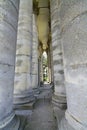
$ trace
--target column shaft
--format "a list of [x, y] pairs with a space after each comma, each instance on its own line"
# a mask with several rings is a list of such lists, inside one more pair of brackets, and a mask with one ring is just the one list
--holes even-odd
[[[15, 60], [16, 44], [17, 30], [18, 14], [19, 0], [10, 0], [4, 1], [6, 0], [1, 0], [0, 3], [0, 129], [3, 129], [5, 127], [10, 123], [14, 116], [13, 109], [13, 95], [14, 77], [14, 72]], [[8, 130], [8, 128], [5, 129]]]
[[41, 54], [40, 61], [40, 81], [43, 82], [43, 65], [42, 60], [42, 56]]
[[38, 86], [38, 36], [36, 22], [36, 17], [34, 13], [33, 15], [33, 39], [32, 52], [32, 88], [37, 88]]
[[51, 83], [51, 59], [50, 48], [48, 51], [48, 82]]
[[54, 84], [54, 75], [53, 62], [53, 55], [52, 51], [53, 53], [52, 44], [52, 40], [50, 43], [50, 55], [51, 61], [50, 59], [51, 65], [51, 83]]
[[86, 80], [87, 74], [87, 0], [70, 0], [72, 1], [65, 0], [67, 1], [61, 0], [62, 3], [60, 7], [60, 15], [62, 27], [62, 39], [64, 58], [64, 64], [65, 78], [66, 84], [67, 102], [68, 108], [66, 114], [66, 118], [70, 125], [77, 130], [87, 130], [87, 78]]
[[66, 94], [64, 82], [64, 75], [63, 60], [62, 50], [61, 39], [61, 32], [60, 21], [58, 15], [58, 6], [59, 8], [58, 1], [56, 0], [52, 0], [50, 1], [51, 11], [51, 25], [52, 39], [52, 43], [53, 57], [53, 61], [54, 77], [54, 89], [55, 93], [54, 91], [53, 101], [52, 101], [54, 105], [59, 106], [57, 107], [64, 108], [65, 110], [66, 106]]
[[14, 97], [14, 104], [23, 104], [28, 102], [34, 99], [33, 98], [33, 97], [31, 85], [31, 56], [32, 40], [32, 19], [33, 21], [32, 15], [32, 11], [33, 7], [32, 2], [34, 1], [30, 0], [20, 0], [19, 14], [18, 29], [17, 43], [16, 58], [16, 63], [15, 76], [15, 80]]

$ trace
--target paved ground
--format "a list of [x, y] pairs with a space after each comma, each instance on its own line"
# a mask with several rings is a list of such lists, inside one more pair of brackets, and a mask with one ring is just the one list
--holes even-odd
[[45, 90], [40, 93], [37, 99], [37, 101], [35, 105], [35, 107], [32, 113], [28, 118], [28, 124], [25, 129], [26, 130], [57, 130], [57, 124], [55, 119], [53, 115], [53, 108], [51, 102], [52, 91], [48, 89], [49, 90]]
[[16, 114], [18, 115], [22, 115], [26, 117], [27, 117], [28, 120], [27, 123], [26, 127], [22, 130], [57, 130], [57, 123], [55, 118], [53, 114], [53, 109], [51, 101], [52, 95], [52, 90], [48, 88], [49, 89], [45, 88], [47, 89], [42, 90], [44, 89], [39, 90], [42, 92], [38, 95], [37, 100], [37, 102], [36, 103], [33, 111], [31, 110], [26, 109], [28, 110], [21, 109], [23, 110], [16, 110]]
[[56, 122], [54, 117], [53, 114], [53, 110], [51, 102], [50, 103], [49, 99], [44, 99], [46, 100], [42, 99], [39, 99], [36, 104], [35, 108], [31, 116], [30, 118], [29, 116], [29, 123], [26, 128], [26, 129], [31, 130], [57, 130]]

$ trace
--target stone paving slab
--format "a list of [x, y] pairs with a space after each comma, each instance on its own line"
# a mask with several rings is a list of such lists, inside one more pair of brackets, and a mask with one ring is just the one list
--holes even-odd
[[25, 129], [26, 130], [57, 130], [56, 122], [54, 117], [53, 114], [53, 110], [51, 102], [48, 101], [50, 100], [39, 100], [36, 105], [33, 113], [31, 117], [31, 118], [28, 119], [28, 123], [29, 122]]

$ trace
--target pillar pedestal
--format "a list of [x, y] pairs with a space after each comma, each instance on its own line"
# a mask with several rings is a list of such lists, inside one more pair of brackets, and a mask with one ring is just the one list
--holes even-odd
[[21, 92], [21, 95], [17, 94], [14, 95], [14, 104], [16, 108], [16, 105], [23, 105], [28, 103], [34, 101], [35, 97], [34, 99], [34, 93], [32, 89], [30, 93], [30, 91], [25, 93], [23, 91], [23, 95]]
[[[27, 119], [25, 117], [21, 116], [17, 116], [15, 115], [13, 119], [8, 123], [8, 122], [7, 120], [7, 125], [4, 126], [3, 124], [4, 127], [1, 127], [1, 130], [24, 130], [27, 124]], [[5, 122], [6, 124], [6, 121]], [[0, 123], [0, 125], [1, 125], [1, 124]]]
[[66, 97], [65, 97], [61, 95], [56, 95], [54, 94], [52, 98], [52, 101], [53, 105], [61, 109], [65, 110], [67, 108], [66, 103]]

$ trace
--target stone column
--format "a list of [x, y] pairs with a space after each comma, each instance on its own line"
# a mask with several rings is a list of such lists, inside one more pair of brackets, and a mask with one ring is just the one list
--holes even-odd
[[38, 86], [38, 35], [37, 31], [36, 18], [35, 14], [33, 14], [33, 39], [32, 52], [32, 88], [37, 88]]
[[52, 99], [52, 101], [54, 105], [55, 106], [60, 107], [58, 108], [65, 109], [66, 107], [66, 94], [64, 82], [64, 76], [63, 61], [62, 47], [61, 42], [61, 32], [59, 20], [58, 15], [58, 7], [59, 5], [57, 0], [50, 0], [51, 16], [51, 27], [52, 39], [52, 43], [53, 57], [53, 61], [54, 77], [54, 95]]
[[43, 68], [42, 61], [42, 57], [43, 51], [41, 45], [39, 45], [39, 73], [40, 79], [40, 83], [43, 82]]
[[32, 26], [33, 18], [32, 19], [33, 14], [32, 11], [33, 7], [32, 2], [34, 1], [30, 0], [20, 0], [19, 14], [18, 29], [17, 45], [16, 56], [16, 63], [15, 76], [15, 80], [14, 97], [14, 104], [17, 105], [28, 103], [28, 102], [33, 100], [34, 99], [33, 96], [31, 85], [32, 85], [31, 82], [31, 56], [32, 40], [32, 28], [33, 30]]
[[17, 32], [18, 16], [19, 0], [0, 0], [0, 130], [16, 130], [20, 129], [18, 128], [20, 124], [16, 117], [13, 111], [13, 95], [14, 77], [15, 60], [16, 46]]
[[48, 82], [51, 83], [51, 58], [50, 49], [48, 49]]
[[42, 52], [42, 48], [40, 44], [39, 43], [38, 50], [38, 56], [39, 60], [38, 61], [39, 66], [38, 70], [39, 68], [38, 73], [39, 71], [38, 75], [39, 73], [39, 79], [38, 77], [39, 81], [39, 87], [40, 87], [42, 80], [42, 75], [41, 71], [42, 73], [41, 68], [41, 60]]
[[[62, 39], [64, 55], [64, 67], [65, 75], [66, 87], [67, 99], [67, 103], [68, 107], [66, 113], [66, 118], [69, 124], [76, 130], [87, 130], [87, 77], [86, 79], [87, 75], [87, 0], [71, 0], [73, 1], [66, 0], [62, 0], [62, 5], [61, 3], [60, 9], [62, 28]], [[63, 126], [68, 126], [66, 125], [64, 119], [61, 123], [61, 130], [69, 130]], [[68, 129], [71, 130], [71, 128]]]
[[40, 56], [38, 59], [38, 85], [40, 88]]
[[42, 83], [43, 81], [43, 65], [42, 56], [41, 54], [40, 61], [40, 79]]
[[51, 61], [50, 59], [51, 65], [51, 83], [53, 86], [54, 82], [54, 76], [53, 63], [53, 56], [52, 51], [53, 53], [52, 44], [52, 40], [50, 43], [50, 55]]

